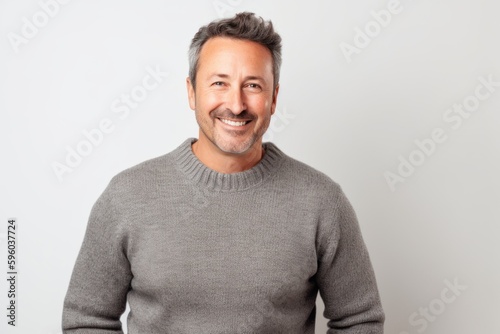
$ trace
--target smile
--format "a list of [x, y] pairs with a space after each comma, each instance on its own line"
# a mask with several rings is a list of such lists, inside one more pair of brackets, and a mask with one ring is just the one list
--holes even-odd
[[220, 118], [219, 119], [220, 121], [231, 126], [243, 126], [251, 122], [251, 120], [245, 121], [234, 121], [226, 119]]

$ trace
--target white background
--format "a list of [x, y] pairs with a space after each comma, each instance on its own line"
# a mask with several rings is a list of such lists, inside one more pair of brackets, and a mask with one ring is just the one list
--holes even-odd
[[[386, 333], [471, 334], [500, 334], [499, 200], [500, 171], [500, 87], [496, 87], [468, 117], [445, 121], [449, 108], [467, 101], [472, 104], [479, 77], [500, 82], [499, 1], [489, 0], [401, 0], [397, 12], [383, 28], [370, 13], [388, 9], [388, 1], [265, 1], [261, 0], [135, 1], [69, 1], [44, 23], [38, 1], [1, 1], [0, 6], [0, 147], [1, 151], [0, 236], [2, 263], [6, 258], [6, 227], [8, 217], [18, 218], [19, 299], [18, 328], [6, 326], [6, 280], [1, 279], [1, 333], [59, 333], [62, 305], [76, 256], [80, 247], [90, 209], [113, 175], [141, 161], [170, 152], [188, 137], [197, 137], [197, 124], [186, 100], [187, 47], [197, 29], [211, 20], [247, 9], [273, 21], [283, 40], [283, 62], [278, 111], [266, 139], [274, 142], [286, 153], [322, 171], [341, 184], [355, 208], [373, 262], [386, 315]], [[95, 129], [103, 119], [110, 119], [114, 128], [73, 168], [59, 179], [53, 169], [54, 162], [64, 164], [69, 149], [75, 149], [85, 138], [81, 131]], [[170, 73], [126, 118], [111, 109], [112, 103], [140, 85], [148, 67]], [[402, 157], [419, 164], [391, 187], [383, 174], [397, 173]], [[418, 152], [417, 140], [423, 142], [438, 127], [446, 141], [428, 146], [428, 156]], [[39, 30], [16, 46], [12, 36], [23, 38], [23, 17], [32, 22], [38, 18]], [[322, 316], [322, 306], [319, 299], [317, 333], [326, 333], [326, 321]], [[359, 30], [372, 29], [369, 45], [362, 45]], [[341, 45], [355, 45], [361, 46], [349, 58], [342, 52]], [[446, 281], [463, 286], [457, 294], [447, 288]]]

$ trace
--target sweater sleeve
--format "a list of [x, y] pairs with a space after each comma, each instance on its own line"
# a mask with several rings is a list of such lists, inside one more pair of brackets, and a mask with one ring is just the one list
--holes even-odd
[[323, 212], [319, 237], [319, 253], [317, 279], [319, 291], [325, 305], [324, 317], [329, 320], [327, 334], [382, 334], [385, 317], [381, 303], [374, 273], [365, 244], [363, 240], [355, 212], [339, 186], [335, 200], [336, 204], [326, 204], [327, 209]]
[[63, 333], [68, 334], [114, 334], [123, 333], [120, 317], [125, 310], [127, 296], [132, 276], [129, 263], [124, 250], [124, 237], [120, 231], [120, 223], [113, 206], [113, 197], [110, 193], [110, 185], [92, 207], [85, 234], [73, 271], [63, 306], [62, 323]]

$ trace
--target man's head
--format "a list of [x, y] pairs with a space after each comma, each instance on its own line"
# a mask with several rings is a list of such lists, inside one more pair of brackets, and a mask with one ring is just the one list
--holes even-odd
[[187, 85], [190, 108], [195, 111], [197, 121], [200, 127], [200, 137], [197, 144], [213, 154], [226, 154], [249, 155], [261, 152], [262, 137], [270, 123], [271, 116], [275, 110], [279, 85], [279, 70], [281, 62], [281, 38], [273, 29], [271, 22], [266, 22], [250, 13], [241, 13], [232, 18], [213, 22], [199, 30], [193, 39], [190, 50], [190, 74], [187, 80]]
[[271, 21], [265, 21], [252, 13], [246, 12], [238, 14], [234, 17], [211, 22], [211, 23], [200, 28], [192, 40], [189, 50], [189, 77], [193, 86], [196, 87], [196, 77], [198, 69], [200, 53], [203, 46], [209, 39], [217, 37], [225, 37], [252, 41], [267, 47], [271, 53], [273, 62], [273, 68], [274, 88], [276, 88], [279, 82], [280, 73], [280, 69], [282, 61], [281, 52], [281, 38], [279, 34], [275, 32]]

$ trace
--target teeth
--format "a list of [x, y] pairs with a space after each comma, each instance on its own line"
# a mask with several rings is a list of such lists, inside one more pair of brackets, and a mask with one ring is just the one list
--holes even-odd
[[234, 126], [242, 126], [246, 124], [246, 121], [238, 122], [233, 121], [225, 119], [219, 119], [226, 124]]

